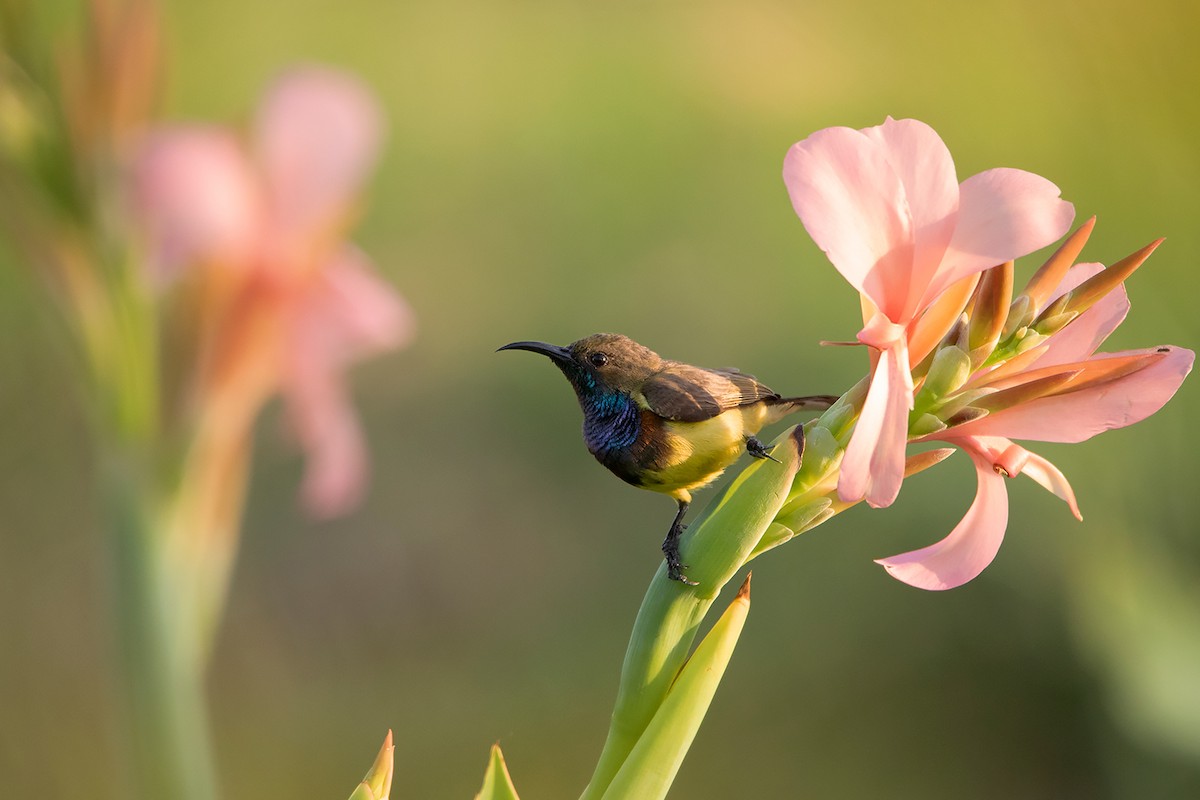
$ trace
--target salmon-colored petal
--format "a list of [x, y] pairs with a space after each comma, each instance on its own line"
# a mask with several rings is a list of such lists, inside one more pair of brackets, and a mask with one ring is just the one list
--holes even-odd
[[913, 252], [912, 224], [902, 180], [891, 164], [889, 148], [878, 139], [849, 128], [838, 127], [821, 130], [789, 148], [782, 173], [794, 208], [809, 234], [843, 276], [859, 291], [871, 299], [879, 310], [898, 323], [908, 294], [907, 275], [911, 268]]
[[960, 315], [970, 299], [979, 279], [979, 274], [968, 277], [954, 284], [941, 294], [911, 325], [908, 340], [910, 365], [916, 366], [934, 349], [957, 322]]
[[900, 179], [911, 223], [913, 250], [911, 267], [905, 279], [908, 286], [907, 297], [896, 319], [911, 319], [918, 311], [918, 305], [937, 269], [954, 233], [959, 199], [959, 189], [953, 160], [948, 149], [938, 134], [925, 123], [910, 119], [895, 120], [888, 118], [882, 125], [864, 130], [865, 135], [883, 144], [887, 151], [890, 165]]
[[205, 260], [236, 264], [244, 259], [259, 219], [259, 202], [253, 177], [240, 145], [230, 132], [217, 127], [196, 127], [163, 128], [149, 135], [136, 150], [131, 166], [128, 194], [136, 224], [142, 225], [147, 238], [149, 275], [158, 285], [168, 281], [185, 267]]
[[1022, 170], [999, 168], [980, 173], [961, 183], [957, 223], [954, 234], [938, 274], [930, 283], [923, 304], [930, 302], [952, 283], [968, 275], [1015, 259], [1050, 244], [1064, 235], [1069, 228], [1074, 216], [1074, 206], [1060, 198], [1059, 188], [1044, 178]]
[[989, 459], [972, 448], [966, 448], [975, 466], [978, 483], [977, 494], [968, 512], [948, 536], [931, 546], [877, 561], [895, 578], [915, 587], [930, 590], [946, 590], [962, 585], [977, 576], [992, 562], [1003, 540], [1008, 518], [1008, 501], [1004, 478], [995, 472]]
[[313, 303], [319, 304], [325, 340], [324, 346], [333, 356], [345, 361], [361, 358], [380, 351], [404, 346], [410, 342], [415, 331], [415, 317], [407, 303], [392, 286], [381, 279], [374, 271], [369, 259], [356, 248], [346, 246], [322, 272], [316, 285]]
[[1022, 472], [1067, 503], [1072, 513], [1079, 520], [1083, 520], [1073, 491], [1065, 476], [1057, 467], [1044, 458], [1034, 453], [1027, 453]]
[[367, 481], [368, 459], [361, 429], [349, 400], [339, 388], [329, 385], [330, 393], [317, 403], [311, 382], [307, 387], [302, 404], [306, 407], [292, 411], [304, 431], [300, 436], [307, 456], [301, 488], [301, 496], [305, 510], [314, 518], [326, 519], [347, 514], [360, 503]]
[[1167, 346], [1095, 356], [1090, 362], [1162, 353], [1162, 357], [1140, 370], [1072, 392], [1037, 399], [998, 411], [955, 428], [956, 435], [987, 435], [1048, 442], [1080, 442], [1106, 430], [1124, 427], [1144, 419], [1159, 410], [1176, 392], [1193, 365], [1194, 353], [1186, 348]]
[[906, 349], [902, 342], [883, 352], [873, 376], [866, 400], [843, 459], [838, 484], [839, 498], [844, 502], [855, 502], [864, 499], [873, 507], [888, 507], [898, 495], [904, 477], [908, 414], [913, 402], [913, 389]]
[[324, 68], [298, 68], [280, 77], [264, 96], [256, 120], [256, 151], [262, 168], [275, 221], [284, 231], [302, 235], [323, 227], [347, 209], [375, 161], [382, 140], [382, 113], [372, 95], [358, 80], [344, 73]]
[[412, 313], [401, 297], [371, 272], [366, 258], [356, 250], [346, 249], [322, 271], [297, 311], [286, 357], [284, 386], [291, 428], [308, 456], [302, 494], [307, 510], [322, 519], [352, 510], [361, 497], [367, 477], [367, 455], [363, 437], [344, 384], [343, 372], [350, 361], [383, 349], [401, 345], [410, 339], [414, 328]]

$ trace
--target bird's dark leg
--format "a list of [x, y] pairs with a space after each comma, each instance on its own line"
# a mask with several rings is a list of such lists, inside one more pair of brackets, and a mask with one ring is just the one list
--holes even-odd
[[780, 464], [779, 460], [770, 455], [765, 445], [759, 440], [754, 435], [746, 437], [746, 448], [748, 453], [753, 457], [759, 459], [769, 459]]
[[683, 575], [682, 569], [684, 568], [680, 561], [679, 544], [679, 538], [684, 528], [682, 521], [689, 505], [688, 501], [678, 500], [678, 510], [670, 529], [662, 545], [662, 550], [664, 554], [667, 566], [669, 578], [688, 585], [699, 585], [694, 581], [690, 580]]

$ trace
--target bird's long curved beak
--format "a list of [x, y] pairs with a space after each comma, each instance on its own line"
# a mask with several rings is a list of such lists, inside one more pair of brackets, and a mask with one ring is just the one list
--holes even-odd
[[524, 350], [545, 355], [557, 364], [564, 364], [572, 361], [571, 353], [567, 348], [560, 346], [537, 341], [518, 341], [499, 347], [497, 352], [505, 350]]

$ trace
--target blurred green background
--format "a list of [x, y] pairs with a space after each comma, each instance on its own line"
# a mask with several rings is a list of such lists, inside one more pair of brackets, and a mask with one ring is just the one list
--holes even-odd
[[[284, 444], [274, 410], [261, 421], [242, 552], [209, 683], [222, 784], [229, 798], [345, 797], [392, 726], [397, 736], [395, 798], [468, 798], [478, 787], [490, 743], [499, 740], [526, 800], [578, 796], [604, 737], [626, 638], [674, 507], [667, 499], [624, 487], [591, 460], [578, 438], [579, 413], [564, 381], [544, 360], [494, 349], [517, 338], [565, 343], [597, 330], [624, 331], [668, 356], [709, 366], [736, 364], [785, 393], [842, 392], [866, 370], [864, 353], [816, 345], [855, 334], [857, 301], [795, 219], [779, 174], [786, 147], [817, 129], [912, 115], [935, 126], [955, 155], [960, 179], [992, 166], [1022, 167], [1054, 180], [1082, 218], [1100, 216], [1084, 258], [1111, 263], [1159, 235], [1168, 240], [1128, 285], [1135, 311], [1107, 349], [1200, 342], [1195, 294], [1200, 288], [1200, 13], [1194, 3], [1043, 0], [1001, 3], [578, 2], [181, 0], [166, 3], [170, 67], [164, 112], [171, 119], [244, 120], [264, 83], [285, 64], [313, 59], [356, 70], [382, 97], [392, 132], [357, 238], [414, 305], [421, 325], [415, 346], [358, 368], [353, 381], [374, 454], [373, 490], [359, 514], [328, 525], [309, 523], [294, 506], [300, 459]], [[854, 509], [755, 564], [754, 607], [740, 647], [673, 792], [678, 797], [1190, 798], [1200, 796], [1200, 467], [1194, 425], [1200, 400], [1195, 377], [1149, 421], [1077, 446], [1035, 445], [1071, 478], [1086, 520], [1029, 481], [1012, 481], [1008, 541], [982, 578], [946, 594], [923, 593], [891, 580], [870, 560], [936, 541], [957, 522], [974, 496], [974, 474], [963, 455], [909, 482], [894, 509]], [[100, 800], [127, 796], [110, 618], [113, 596], [88, 435], [67, 349], [40, 288], [10, 263], [0, 270], [0, 745], [1, 793]], [[1018, 264], [1019, 282], [1040, 262]]]

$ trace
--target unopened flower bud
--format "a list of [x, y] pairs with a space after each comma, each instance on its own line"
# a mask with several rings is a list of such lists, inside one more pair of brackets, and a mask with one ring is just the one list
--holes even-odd
[[1038, 332], [1027, 328], [1018, 331], [1017, 341], [1013, 350], [1013, 355], [1017, 355], [1026, 352], [1042, 343], [1047, 338]]
[[999, 340], [1007, 340], [1014, 336], [1020, 329], [1028, 326], [1033, 320], [1035, 310], [1033, 303], [1028, 295], [1021, 294], [1011, 303]]
[[789, 498], [793, 498], [802, 494], [809, 492], [823, 480], [834, 474], [844, 454], [842, 447], [831, 431], [819, 424], [809, 426], [805, 431], [805, 445], [802, 463], [793, 483]]
[[916, 420], [910, 423], [909, 430], [909, 438], [917, 438], [927, 436], [944, 430], [947, 426], [940, 418], [933, 414], [926, 413], [918, 416]]
[[947, 397], [962, 387], [970, 377], [972, 366], [970, 356], [958, 346], [947, 346], [937, 351], [924, 382], [915, 399], [914, 406], [919, 411], [935, 407], [939, 401]]
[[973, 406], [966, 406], [946, 419], [947, 426], [951, 427], [967, 423], [981, 418], [987, 416], [989, 412], [981, 408]]
[[1083, 282], [1070, 293], [1064, 310], [1081, 313], [1125, 281], [1149, 256], [1162, 242], [1160, 238], [1107, 268]]
[[969, 343], [966, 349], [973, 352], [980, 349], [992, 347], [1001, 335], [1006, 319], [1006, 311], [1011, 301], [1013, 285], [1013, 262], [1010, 261], [984, 272], [977, 287], [970, 316], [970, 326]]
[[1079, 315], [1075, 312], [1067, 312], [1039, 319], [1035, 325], [1035, 332], [1043, 336], [1050, 336], [1061, 330]]
[[[821, 497], [806, 503], [800, 504], [793, 508], [784, 507], [776, 518], [776, 523], [785, 526], [795, 535], [802, 533], [815, 527], [833, 515], [831, 497]], [[772, 533], [769, 528], [768, 534]]]

